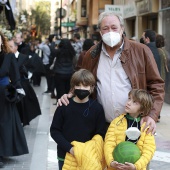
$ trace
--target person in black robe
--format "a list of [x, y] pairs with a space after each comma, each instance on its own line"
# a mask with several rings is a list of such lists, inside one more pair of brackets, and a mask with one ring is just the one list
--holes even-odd
[[[26, 140], [25, 136], [16, 105], [16, 104], [25, 94], [20, 83], [20, 77], [17, 62], [15, 57], [14, 54], [10, 53], [9, 52], [8, 46], [5, 38], [3, 34], [0, 31], [0, 167], [3, 167], [3, 157], [14, 156], [16, 156], [28, 153], [28, 149]], [[14, 88], [9, 88], [10, 86]], [[10, 89], [14, 89], [15, 90], [10, 90]]]
[[36, 53], [35, 47], [33, 41], [30, 46], [31, 47], [24, 48], [22, 51], [22, 53], [26, 55], [31, 56], [30, 62], [28, 63], [32, 66], [30, 67], [31, 69], [31, 73], [32, 71], [33, 75], [31, 79], [32, 79], [33, 86], [40, 86], [41, 84], [41, 79], [42, 75], [45, 75], [45, 71], [46, 73], [44, 66], [42, 62], [42, 58]]
[[31, 64], [30, 64], [32, 56], [27, 56], [17, 51], [18, 46], [17, 45], [13, 40], [9, 40], [11, 41], [8, 41], [9, 47], [11, 48], [11, 52], [13, 52], [14, 53], [17, 60], [18, 65], [21, 79], [21, 84], [24, 90], [26, 95], [21, 101], [17, 103], [17, 107], [20, 115], [21, 121], [23, 124], [23, 126], [28, 125], [29, 125], [30, 121], [39, 115], [41, 115], [41, 111], [39, 103], [36, 95], [34, 91], [34, 90], [30, 84], [29, 79], [30, 74], [31, 76], [31, 72], [27, 71], [31, 69]]

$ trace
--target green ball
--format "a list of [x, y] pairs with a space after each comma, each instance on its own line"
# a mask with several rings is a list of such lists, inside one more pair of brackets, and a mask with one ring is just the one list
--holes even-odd
[[119, 143], [115, 148], [113, 151], [112, 155], [113, 155], [114, 160], [118, 162], [118, 163], [122, 163], [124, 164], [126, 162], [132, 163], [134, 164], [140, 157], [141, 156], [140, 151], [138, 147], [138, 146], [133, 143], [128, 141], [124, 141], [124, 142]]

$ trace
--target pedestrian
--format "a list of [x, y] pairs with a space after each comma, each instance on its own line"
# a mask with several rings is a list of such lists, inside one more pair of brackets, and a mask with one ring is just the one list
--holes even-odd
[[81, 40], [80, 39], [80, 34], [79, 33], [75, 33], [73, 37], [73, 44], [72, 42], [73, 47], [76, 52], [74, 60], [74, 68], [76, 68], [77, 62], [79, 57], [82, 50], [82, 46], [83, 44]]
[[65, 38], [63, 40], [62, 38], [58, 46], [58, 50], [57, 48], [54, 53], [55, 53], [55, 61], [53, 69], [53, 73], [55, 74], [54, 79], [55, 82], [54, 82], [57, 93], [57, 100], [64, 94], [69, 92], [70, 88], [70, 80], [72, 75], [74, 71], [73, 65], [73, 61], [75, 56], [75, 51], [71, 44], [69, 39]]
[[18, 46], [18, 51], [21, 52], [23, 52], [21, 51], [25, 48], [28, 48], [30, 46], [24, 42], [24, 40], [23, 33], [19, 31], [17, 32], [15, 32], [14, 37], [15, 44], [16, 42]]
[[[94, 93], [94, 98], [98, 97], [97, 98], [99, 103], [103, 106], [105, 114], [106, 119], [106, 123], [109, 127], [110, 122], [124, 112], [124, 106], [128, 98], [128, 92], [134, 88], [147, 90], [154, 98], [154, 104], [153, 108], [148, 115], [141, 118], [141, 124], [146, 121], [146, 125], [145, 127], [149, 126], [148, 133], [150, 132], [155, 133], [156, 127], [155, 121], [157, 121], [159, 114], [161, 110], [164, 99], [164, 82], [161, 78], [159, 74], [155, 60], [152, 53], [149, 48], [145, 45], [128, 40], [123, 34], [124, 30], [124, 23], [122, 17], [111, 12], [104, 12], [99, 15], [98, 26], [102, 37], [102, 41], [97, 44], [87, 51], [83, 61], [82, 67], [91, 71], [97, 80], [97, 84], [96, 93]], [[63, 96], [58, 102], [59, 106], [63, 103], [67, 105], [69, 102], [67, 98], [72, 96], [71, 91], [70, 93]]]
[[81, 52], [79, 57], [78, 58], [76, 69], [76, 70], [80, 69], [82, 65], [83, 59], [86, 53], [94, 44], [93, 40], [91, 39], [86, 39], [83, 44], [82, 50], [83, 48], [82, 52]]
[[8, 42], [10, 49], [11, 47], [11, 52], [14, 53], [17, 60], [17, 62], [20, 74], [21, 80], [21, 84], [26, 94], [24, 98], [16, 104], [21, 120], [23, 126], [29, 125], [31, 121], [32, 120], [38, 116], [41, 115], [41, 111], [37, 96], [36, 95], [34, 90], [30, 84], [29, 79], [32, 74], [30, 71], [30, 68], [34, 66], [31, 65], [31, 60], [32, 56], [28, 56], [21, 53], [17, 51], [18, 47], [16, 43], [12, 40], [8, 41]]
[[[51, 61], [54, 57], [55, 59], [55, 51], [57, 39], [57, 35], [55, 34], [50, 34], [48, 38], [49, 43], [48, 44], [48, 45], [50, 49], [51, 54], [50, 52], [51, 57], [50, 55], [50, 59]], [[54, 78], [55, 80], [54, 74], [51, 68], [52, 63], [50, 60], [50, 65], [51, 75], [50, 73], [51, 77], [51, 98], [55, 98], [54, 99], [56, 98], [55, 92], [56, 88], [55, 90], [55, 85]]]
[[[59, 166], [59, 170], [61, 170], [63, 165], [66, 154], [67, 153], [74, 155], [75, 150], [74, 149], [73, 141], [76, 141], [84, 143], [92, 139], [97, 134], [104, 138], [105, 132], [105, 122], [104, 111], [101, 105], [97, 101], [92, 99], [89, 97], [93, 91], [95, 83], [95, 79], [93, 75], [90, 71], [84, 69], [80, 69], [80, 70], [74, 73], [71, 79], [71, 89], [75, 96], [69, 99], [70, 104], [67, 106], [64, 105], [56, 109], [51, 126], [50, 131], [52, 137], [57, 144], [57, 151]], [[72, 164], [70, 168], [75, 165]], [[89, 157], [92, 155], [88, 155]], [[88, 169], [87, 167], [84, 169]]]
[[[36, 51], [34, 41], [33, 41], [28, 48], [25, 48], [22, 52], [22, 54], [24, 54], [30, 57], [29, 61], [30, 60], [29, 64], [30, 62], [30, 66], [29, 67], [32, 74], [32, 76], [30, 82], [32, 82], [33, 86], [36, 87], [40, 86], [41, 84], [41, 79], [42, 75], [45, 75], [45, 69], [43, 64], [42, 59]], [[38, 49], [38, 50], [42, 51], [39, 49]]]
[[148, 46], [152, 52], [156, 62], [159, 72], [160, 74], [161, 72], [161, 58], [160, 58], [158, 50], [156, 46], [156, 35], [155, 31], [148, 29], [147, 29], [143, 32], [142, 36], [144, 43], [144, 44]]
[[[141, 127], [140, 122], [142, 117], [148, 115], [153, 105], [153, 99], [151, 95], [145, 90], [139, 89], [134, 89], [130, 91], [128, 95], [128, 99], [125, 106], [125, 113], [114, 119], [111, 123], [108, 129], [105, 137], [104, 150], [105, 158], [107, 163], [108, 169], [126, 169], [130, 170], [139, 169], [146, 170], [146, 168], [148, 164], [151, 160], [153, 156], [156, 149], [156, 146], [154, 136], [150, 134], [147, 134], [146, 131], [142, 131], [144, 124]], [[136, 144], [140, 150], [141, 155], [139, 159], [134, 164], [127, 162], [123, 164], [117, 162], [113, 156], [113, 152], [115, 148], [119, 143], [124, 141], [128, 141], [132, 142]]]
[[164, 47], [165, 45], [165, 41], [163, 36], [159, 34], [157, 34], [156, 37], [156, 46], [158, 49], [159, 55], [161, 59], [161, 70], [160, 74], [163, 80], [167, 79], [166, 78], [166, 73], [169, 72], [168, 65], [168, 52], [166, 51]]
[[16, 101], [17, 103], [25, 94], [25, 93], [21, 86], [19, 72], [16, 59], [15, 58], [14, 54], [8, 52], [10, 51], [10, 50], [7, 44], [7, 41], [3, 34], [0, 31], [0, 108], [1, 112], [0, 117], [0, 167], [3, 167], [3, 157], [14, 156], [16, 156], [28, 153], [28, 149], [23, 129], [18, 112], [16, 105]]
[[[159, 34], [157, 34], [156, 37], [156, 46], [158, 49], [159, 54], [161, 61], [161, 65], [160, 63], [161, 67], [160, 74], [162, 78], [165, 82], [165, 91], [167, 97], [169, 95], [167, 95], [169, 92], [169, 87], [168, 87], [170, 83], [170, 76], [169, 72], [168, 63], [170, 63], [170, 60], [168, 52], [164, 47], [165, 47], [165, 40], [163, 36]], [[157, 121], [158, 122], [160, 122], [160, 114]], [[166, 98], [165, 96], [165, 100], [166, 102]]]
[[50, 56], [51, 52], [49, 46], [47, 45], [47, 41], [43, 42], [39, 39], [37, 39], [36, 42], [37, 47], [42, 50], [43, 54], [42, 56], [42, 60], [45, 70], [45, 76], [47, 83], [47, 90], [44, 92], [42, 93], [51, 93], [52, 89], [51, 87], [52, 85], [51, 73], [50, 66], [50, 59], [51, 61]]

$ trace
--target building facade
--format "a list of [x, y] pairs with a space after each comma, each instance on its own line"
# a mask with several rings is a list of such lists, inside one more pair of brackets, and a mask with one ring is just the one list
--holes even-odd
[[165, 15], [160, 14], [161, 5], [164, 4], [165, 9], [166, 8], [170, 5], [168, 4], [169, 0], [165, 1], [161, 0], [78, 0], [80, 1], [74, 0], [70, 0], [69, 4], [70, 8], [70, 13], [72, 13], [72, 11], [76, 11], [76, 26], [80, 26], [79, 27], [83, 26], [89, 34], [86, 35], [88, 36], [92, 36], [92, 34], [96, 32], [97, 28], [98, 17], [100, 13], [106, 10], [110, 10], [113, 11], [118, 14], [121, 14], [124, 19], [125, 23], [125, 28], [127, 35], [128, 38], [133, 37], [135, 36], [138, 40], [141, 36], [142, 32], [146, 29], [151, 29], [157, 32], [161, 33], [165, 30], [162, 30], [161, 26], [163, 18]]

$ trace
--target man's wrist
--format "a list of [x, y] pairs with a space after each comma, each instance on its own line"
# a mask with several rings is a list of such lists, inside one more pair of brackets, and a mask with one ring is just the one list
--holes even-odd
[[73, 97], [74, 95], [72, 91], [71, 90], [68, 94], [68, 96]]

